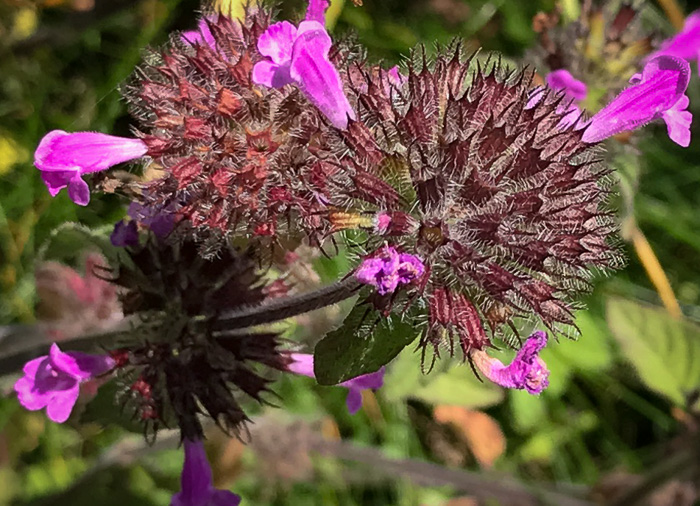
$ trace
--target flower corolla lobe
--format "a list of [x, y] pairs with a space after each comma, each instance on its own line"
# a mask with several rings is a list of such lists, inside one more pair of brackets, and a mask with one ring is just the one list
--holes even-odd
[[67, 420], [78, 398], [80, 391], [80, 384], [105, 373], [114, 367], [114, 362], [110, 357], [102, 355], [91, 355], [79, 352], [62, 352], [55, 342], [50, 349], [49, 355], [30, 360], [23, 368], [24, 375], [14, 385], [20, 404], [29, 410], [33, 411], [46, 408], [48, 417], [56, 423], [62, 423]]

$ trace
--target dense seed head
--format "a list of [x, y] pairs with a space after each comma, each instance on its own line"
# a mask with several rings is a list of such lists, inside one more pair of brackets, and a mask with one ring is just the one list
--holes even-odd
[[179, 218], [189, 225], [198, 239], [205, 244], [204, 254], [213, 252], [233, 236], [263, 239], [303, 232], [316, 241], [327, 232], [316, 214], [325, 207], [327, 174], [338, 169], [316, 156], [317, 146], [322, 143], [329, 127], [326, 120], [295, 86], [288, 85], [278, 90], [256, 85], [250, 80], [254, 63], [262, 59], [256, 47], [258, 38], [270, 24], [270, 14], [266, 9], [247, 12], [244, 21], [240, 22], [221, 16], [209, 18], [207, 25], [214, 43], [190, 43], [174, 38], [167, 47], [151, 56], [134, 77], [126, 94], [135, 114], [141, 123], [141, 135], [148, 146], [153, 168], [162, 170], [162, 175], [148, 184], [143, 198], [148, 206], [177, 205]]
[[264, 375], [265, 370], [285, 370], [289, 359], [279, 351], [280, 338], [277, 333], [239, 329], [235, 331], [213, 330], [213, 325], [222, 312], [263, 302], [268, 297], [270, 285], [263, 281], [252, 256], [227, 248], [221, 249], [217, 258], [206, 260], [198, 254], [198, 245], [191, 242], [170, 244], [150, 239], [146, 245], [126, 249], [130, 258], [118, 270], [115, 282], [124, 288], [122, 299], [125, 314], [139, 316], [124, 348], [113, 352], [128, 398], [134, 406], [136, 413], [154, 434], [159, 425], [178, 425], [185, 438], [202, 437], [199, 415], [211, 416], [225, 431], [237, 433], [247, 418], [240, 404], [239, 391], [261, 402], [271, 380]]
[[374, 231], [368, 242], [370, 252], [389, 242], [400, 251], [417, 255], [425, 261], [428, 277], [418, 289], [431, 313], [422, 342], [436, 346], [456, 334], [465, 352], [488, 345], [482, 321], [496, 334], [515, 326], [512, 319], [519, 317], [539, 321], [554, 331], [573, 324], [574, 301], [590, 287], [589, 280], [594, 273], [620, 267], [622, 258], [612, 243], [616, 227], [605, 205], [608, 195], [606, 171], [597, 158], [595, 149], [581, 141], [581, 131], [560, 128], [561, 97], [551, 94], [533, 106], [530, 102], [530, 78], [522, 72], [506, 72], [498, 63], [486, 72], [475, 59], [464, 59], [460, 47], [441, 53], [434, 63], [428, 63], [422, 51], [414, 55], [405, 79], [391, 80], [384, 72], [359, 68], [352, 73], [359, 120], [339, 135], [335, 150], [346, 170], [342, 177], [332, 178], [334, 203], [343, 207], [346, 216], [337, 228], [346, 228], [352, 211], [361, 217], [374, 212]]

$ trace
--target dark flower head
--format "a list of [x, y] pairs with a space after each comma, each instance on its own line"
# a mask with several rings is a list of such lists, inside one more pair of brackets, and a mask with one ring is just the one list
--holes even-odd
[[268, 60], [258, 50], [259, 40], [271, 24], [270, 11], [262, 9], [249, 10], [241, 22], [219, 15], [200, 21], [201, 38], [188, 33], [185, 39], [175, 38], [168, 47], [150, 57], [133, 78], [126, 95], [141, 126], [141, 137], [147, 146], [152, 166], [162, 170], [162, 176], [147, 184], [142, 204], [164, 208], [177, 201], [177, 220], [189, 225], [198, 239], [212, 246], [211, 253], [233, 236], [263, 240], [300, 231], [320, 240], [328, 231], [317, 215], [326, 208], [326, 180], [337, 169], [333, 164], [319, 159], [315, 153], [332, 127], [325, 117], [293, 83], [276, 88], [257, 84], [253, 80], [255, 66]]
[[114, 282], [123, 287], [122, 302], [124, 313], [134, 318], [134, 328], [128, 332], [124, 346], [112, 352], [119, 375], [124, 383], [126, 396], [150, 431], [161, 425], [179, 425], [184, 438], [193, 439], [201, 438], [202, 432], [199, 415], [209, 416], [226, 431], [237, 433], [247, 418], [240, 404], [240, 391], [261, 403], [271, 381], [264, 372], [273, 369], [285, 371], [290, 359], [278, 350], [280, 339], [276, 332], [258, 332], [244, 328], [229, 332], [224, 328], [214, 328], [219, 316], [229, 311], [263, 302], [268, 295], [268, 283], [262, 279], [253, 256], [230, 248], [222, 249], [216, 259], [204, 260], [198, 255], [198, 245], [190, 242], [172, 244], [151, 239], [145, 245], [126, 248], [130, 258], [117, 270]]
[[[535, 105], [529, 104], [530, 80], [526, 73], [508, 72], [497, 63], [487, 72], [473, 59], [464, 59], [459, 48], [440, 54], [432, 65], [426, 62], [423, 52], [415, 54], [404, 82], [387, 79], [386, 74], [360, 67], [352, 74], [359, 122], [351, 122], [347, 131], [338, 132], [338, 144], [334, 149], [346, 172], [330, 180], [335, 189], [331, 205], [343, 206], [345, 217], [341, 229], [353, 221], [346, 216], [374, 214], [378, 217], [368, 240], [368, 259], [377, 257], [386, 242], [403, 253], [415, 255], [425, 263], [426, 277], [413, 288], [430, 312], [422, 343], [436, 347], [457, 337], [463, 350], [481, 349], [489, 343], [483, 323], [496, 335], [515, 327], [514, 318], [535, 320], [556, 331], [572, 325], [576, 298], [590, 288], [589, 281], [595, 272], [618, 268], [622, 262], [614, 244], [615, 224], [605, 205], [608, 195], [606, 170], [599, 161], [594, 148], [583, 142], [581, 130], [560, 128], [562, 97], [549, 93]], [[357, 276], [367, 275], [367, 262]]]

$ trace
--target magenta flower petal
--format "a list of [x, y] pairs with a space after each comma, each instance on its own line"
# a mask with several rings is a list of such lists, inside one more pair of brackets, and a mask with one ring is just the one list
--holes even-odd
[[587, 95], [587, 87], [585, 83], [574, 78], [568, 70], [564, 69], [560, 69], [549, 73], [546, 77], [546, 82], [550, 88], [563, 91], [566, 96], [575, 100], [584, 100]]
[[293, 46], [297, 36], [297, 27], [286, 21], [282, 21], [269, 26], [267, 30], [259, 37], [257, 45], [259, 51], [262, 55], [271, 59], [274, 64], [281, 65], [288, 64], [292, 58]]
[[[659, 56], [647, 62], [640, 78], [633, 78], [633, 85], [624, 90], [590, 120], [582, 137], [584, 142], [595, 143], [622, 132], [635, 129], [653, 120], [661, 118], [683, 98], [690, 79], [690, 66], [684, 59], [669, 56]], [[685, 134], [676, 132], [689, 117], [684, 114], [680, 120], [671, 113], [671, 120], [676, 138], [685, 140]]]
[[651, 54], [649, 58], [650, 59], [663, 55], [674, 56], [690, 60], [697, 60], [700, 53], [700, 10], [693, 12], [686, 18], [683, 29], [677, 34], [664, 42], [661, 46], [659, 50]]
[[48, 417], [55, 422], [61, 423], [67, 420], [78, 397], [81, 383], [103, 374], [114, 367], [114, 362], [110, 357], [102, 355], [92, 355], [76, 352], [63, 353], [55, 343], [51, 347], [49, 355], [37, 358], [27, 363], [23, 369], [24, 375], [14, 385], [19, 401], [26, 409], [34, 411], [46, 407]]
[[328, 0], [310, 0], [309, 3], [305, 19], [307, 21], [316, 21], [325, 27], [325, 13], [329, 6]]
[[371, 256], [364, 259], [356, 271], [355, 275], [358, 281], [364, 284], [369, 284], [377, 287], [377, 292], [381, 295], [392, 293], [401, 285], [412, 283], [421, 277], [425, 270], [424, 263], [418, 256], [404, 253], [400, 254], [392, 247], [385, 246]]
[[539, 352], [547, 345], [547, 336], [545, 332], [536, 331], [528, 338], [511, 363], [507, 367], [499, 360], [488, 356], [484, 350], [473, 351], [471, 357], [475, 366], [483, 373], [486, 378], [503, 387], [517, 389], [524, 389], [533, 395], [541, 393], [549, 384], [549, 372], [543, 360], [539, 356]]
[[171, 502], [171, 506], [239, 506], [241, 498], [232, 492], [218, 490], [213, 487], [212, 473], [206, 455], [203, 444], [201, 440], [193, 441], [185, 438], [184, 445], [185, 457], [181, 480], [181, 491], [174, 495]]
[[275, 88], [279, 88], [283, 86], [294, 82], [289, 73], [289, 67], [276, 64], [270, 61], [265, 60], [259, 62], [254, 65], [252, 73], [252, 79], [255, 83], [266, 86]]
[[360, 410], [362, 406], [362, 394], [360, 389], [350, 388], [347, 395], [346, 400], [346, 405], [348, 412], [352, 415], [356, 414]]
[[46, 405], [48, 418], [56, 423], [63, 423], [68, 419], [75, 404], [79, 396], [80, 390], [79, 384], [77, 381], [70, 387], [63, 391], [55, 391]]
[[[214, 37], [211, 31], [207, 18], [203, 18], [198, 21], [198, 29], [184, 32], [181, 35], [182, 41], [190, 45], [205, 44], [216, 51], [217, 49], [217, 45]], [[212, 18], [212, 22], [216, 22], [216, 20]]]
[[72, 201], [78, 205], [85, 206], [89, 203], [90, 197], [90, 190], [88, 185], [81, 177], [79, 173], [76, 173], [69, 182], [68, 187], [68, 194]]
[[[385, 367], [382, 367], [379, 371], [359, 376], [346, 381], [337, 385], [348, 389], [348, 395], [346, 399], [346, 404], [350, 414], [355, 414], [360, 408], [362, 404], [362, 398], [361, 391], [368, 389], [377, 389], [383, 386], [383, 380], [385, 372]], [[314, 371], [314, 357], [310, 354], [292, 353], [289, 357], [293, 360], [287, 367], [288, 371], [298, 374], [313, 378], [315, 378]]]
[[666, 124], [669, 137], [678, 144], [683, 147], [688, 147], [691, 139], [690, 127], [692, 122], [692, 114], [687, 109], [689, 105], [689, 99], [685, 94], [673, 107], [662, 114], [662, 118]]
[[[297, 85], [305, 95], [329, 120], [337, 128], [347, 128], [348, 118], [355, 119], [355, 114], [345, 95], [341, 78], [337, 70], [330, 61], [328, 56], [332, 42], [322, 23], [315, 19], [301, 22], [298, 28], [286, 21], [273, 24], [259, 37], [257, 46], [260, 53], [269, 59], [255, 63], [252, 74], [252, 80], [257, 84], [277, 88], [293, 83]], [[317, 17], [317, 11], [322, 7], [309, 5], [313, 17]]]
[[323, 26], [313, 21], [307, 21], [300, 24], [298, 36], [294, 44], [290, 75], [307, 97], [329, 120], [336, 128], [343, 129], [347, 128], [348, 118], [355, 120], [356, 116], [345, 95], [340, 75], [328, 58], [328, 54], [332, 44], [330, 37]]
[[41, 141], [35, 153], [35, 165], [42, 173], [42, 177], [51, 195], [54, 196], [62, 189], [68, 186], [70, 198], [80, 205], [86, 205], [89, 200], [89, 188], [80, 176], [85, 174], [105, 170], [117, 164], [141, 157], [148, 151], [144, 142], [138, 139], [123, 138], [94, 132], [79, 132], [70, 134], [59, 130], [55, 130], [48, 133]]

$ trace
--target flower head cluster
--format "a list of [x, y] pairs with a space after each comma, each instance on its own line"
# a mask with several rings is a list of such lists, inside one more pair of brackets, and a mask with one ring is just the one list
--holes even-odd
[[327, 179], [338, 168], [330, 161], [320, 160], [316, 154], [333, 125], [341, 127], [354, 114], [343, 92], [341, 76], [329, 59], [330, 38], [318, 19], [307, 19], [297, 28], [289, 22], [271, 23], [269, 10], [251, 10], [241, 23], [222, 16], [211, 17], [200, 23], [199, 38], [187, 33], [186, 43], [175, 42], [154, 56], [131, 83], [127, 97], [141, 123], [141, 136], [155, 165], [162, 169], [163, 176], [148, 184], [140, 201], [147, 207], [171, 208], [184, 228], [189, 227], [200, 241], [214, 250], [233, 236], [246, 236], [258, 241], [303, 232], [318, 243], [330, 230], [318, 217], [328, 203]]
[[[463, 350], [481, 349], [489, 343], [484, 323], [497, 335], [507, 335], [516, 317], [534, 318], [553, 330], [572, 323], [572, 305], [579, 294], [587, 290], [592, 271], [619, 268], [622, 259], [611, 240], [616, 227], [606, 205], [608, 193], [604, 177], [606, 171], [577, 130], [558, 128], [564, 114], [558, 110], [562, 100], [550, 94], [535, 104], [530, 103], [530, 83], [524, 74], [508, 74], [497, 65], [486, 72], [457, 48], [441, 53], [433, 64], [426, 63], [421, 53], [416, 54], [403, 84], [388, 80], [385, 73], [357, 67], [352, 88], [357, 97], [359, 122], [338, 133], [347, 173], [331, 180], [336, 189], [334, 204], [345, 206], [338, 222], [330, 218], [336, 228], [350, 228], [353, 211], [358, 218], [374, 211], [377, 217], [368, 242], [369, 254], [357, 272], [359, 279], [369, 278], [378, 268], [386, 244], [405, 254], [416, 255], [425, 265], [425, 275], [414, 289], [416, 302], [428, 307], [429, 317], [422, 343], [437, 348], [457, 337]], [[380, 287], [384, 278], [377, 274], [374, 285]]]

